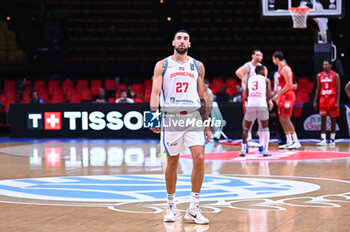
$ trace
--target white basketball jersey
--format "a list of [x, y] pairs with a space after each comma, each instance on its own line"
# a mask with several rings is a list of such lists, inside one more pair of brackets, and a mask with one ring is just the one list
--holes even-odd
[[[254, 75], [256, 75], [255, 68], [257, 67], [251, 62], [249, 62], [248, 65], [249, 67], [248, 78]], [[261, 63], [257, 64], [260, 65], [261, 65]]]
[[266, 77], [262, 75], [254, 75], [250, 77], [249, 76], [247, 84], [248, 94], [248, 107], [267, 107], [266, 96]]
[[197, 82], [199, 71], [194, 58], [189, 57], [189, 59], [185, 64], [180, 64], [176, 62], [170, 56], [165, 59], [166, 63], [163, 75], [163, 81], [161, 94], [160, 99], [160, 104], [162, 108], [162, 111], [171, 112], [176, 112], [187, 111], [191, 112], [199, 109], [201, 105], [197, 89]]

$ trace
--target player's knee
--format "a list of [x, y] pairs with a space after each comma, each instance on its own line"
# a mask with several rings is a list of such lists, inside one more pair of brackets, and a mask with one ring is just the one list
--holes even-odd
[[171, 168], [175, 168], [176, 169], [178, 165], [178, 156], [173, 156], [169, 158], [168, 157], [168, 161], [167, 166]]
[[193, 155], [193, 159], [194, 165], [197, 165], [204, 164], [204, 153], [202, 152], [197, 152], [199, 153], [194, 153]]
[[286, 121], [285, 118], [286, 117], [279, 117], [279, 121], [282, 123], [284, 123]]

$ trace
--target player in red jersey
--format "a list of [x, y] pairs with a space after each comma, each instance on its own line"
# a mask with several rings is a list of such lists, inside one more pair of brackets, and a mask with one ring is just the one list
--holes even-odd
[[317, 88], [315, 94], [313, 105], [316, 111], [318, 107], [317, 102], [319, 96], [320, 96], [319, 105], [319, 110], [321, 117], [321, 142], [317, 145], [327, 145], [326, 134], [326, 124], [327, 114], [331, 119], [331, 128], [330, 141], [329, 145], [335, 145], [336, 127], [336, 118], [339, 117], [339, 110], [340, 88], [340, 77], [336, 72], [332, 70], [332, 63], [328, 60], [323, 60], [323, 71], [318, 74], [316, 82], [317, 84]]
[[284, 54], [280, 51], [276, 51], [272, 57], [273, 62], [278, 68], [279, 77], [278, 78], [278, 89], [277, 94], [272, 98], [276, 103], [278, 107], [278, 112], [279, 118], [287, 139], [287, 143], [279, 146], [279, 148], [286, 149], [294, 149], [302, 147], [299, 141], [293, 124], [290, 119], [292, 116], [293, 108], [295, 100], [295, 94], [293, 88], [293, 74], [292, 70], [288, 65], [285, 59]]

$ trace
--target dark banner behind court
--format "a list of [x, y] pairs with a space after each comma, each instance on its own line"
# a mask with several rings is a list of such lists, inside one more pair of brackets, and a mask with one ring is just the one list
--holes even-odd
[[[144, 112], [149, 110], [149, 104], [145, 103], [123, 104], [100, 104], [84, 103], [82, 104], [12, 104], [10, 111], [10, 136], [13, 138], [107, 138], [130, 139], [156, 139], [160, 136], [154, 133], [148, 128], [144, 128], [143, 118]], [[241, 103], [224, 103], [219, 105], [223, 117], [227, 124], [222, 131], [230, 138], [235, 139], [241, 138], [243, 112]], [[320, 134], [319, 129], [320, 118], [310, 105], [304, 105], [301, 117], [294, 120], [299, 138], [319, 138]], [[337, 121], [338, 127], [337, 138], [349, 138], [348, 125], [346, 118], [345, 108], [341, 106], [341, 116]]]

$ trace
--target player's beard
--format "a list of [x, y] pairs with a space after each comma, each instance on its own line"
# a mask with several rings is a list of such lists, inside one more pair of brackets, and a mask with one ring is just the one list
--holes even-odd
[[177, 53], [181, 54], [181, 55], [186, 53], [188, 50], [189, 49], [185, 47], [183, 48], [178, 47], [174, 49], [178, 52]]

